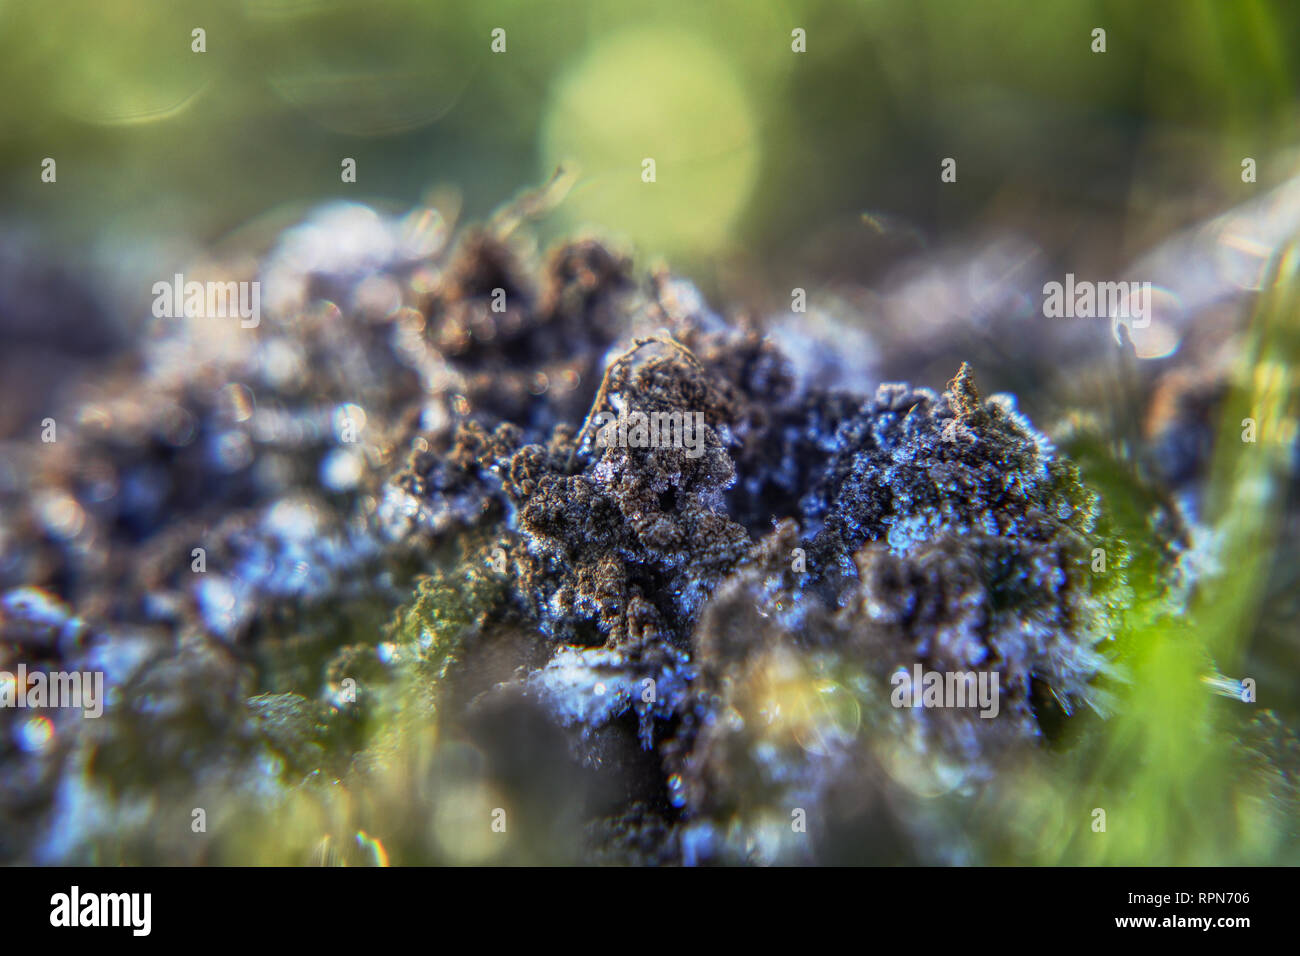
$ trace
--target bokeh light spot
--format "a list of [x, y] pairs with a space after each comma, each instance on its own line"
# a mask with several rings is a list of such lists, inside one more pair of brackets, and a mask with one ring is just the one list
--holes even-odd
[[[716, 50], [689, 35], [653, 30], [620, 33], [603, 42], [560, 79], [548, 109], [542, 133], [545, 170], [572, 164], [580, 176], [579, 182], [560, 210], [569, 217], [623, 233], [653, 252], [680, 250], [703, 253], [721, 246], [754, 187], [760, 155], [752, 109], [732, 67]], [[655, 159], [655, 182], [643, 182], [643, 160]]]

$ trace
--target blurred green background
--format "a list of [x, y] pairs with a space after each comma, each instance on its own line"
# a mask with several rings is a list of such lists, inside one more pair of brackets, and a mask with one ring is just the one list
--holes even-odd
[[[992, 219], [1070, 238], [1071, 221], [1178, 197], [1188, 218], [1242, 199], [1240, 156], [1266, 157], [1295, 138], [1300, 6], [1290, 0], [804, 0], [659, 0], [651, 4], [574, 0], [61, 0], [53, 4], [0, 0], [0, 205], [8, 221], [37, 222], [61, 241], [92, 243], [178, 235], [209, 243], [266, 213], [332, 197], [414, 203], [434, 184], [454, 184], [473, 219], [567, 163], [580, 177], [552, 227], [599, 226], [707, 283], [727, 271], [869, 275], [891, 258], [859, 218], [864, 211], [926, 237], [954, 234]], [[941, 188], [938, 164], [948, 155], [959, 160], [959, 188]], [[1279, 181], [1290, 171], [1261, 161], [1260, 184]], [[1125, 233], [1116, 255], [1140, 248], [1151, 236]], [[339, 180], [344, 156], [358, 162], [357, 184]], [[58, 162], [57, 185], [39, 179], [45, 156]], [[658, 163], [654, 187], [640, 182], [645, 157]], [[1095, 27], [1108, 31], [1105, 54], [1090, 51]], [[791, 52], [794, 28], [805, 29], [807, 53]], [[506, 53], [491, 52], [493, 29], [506, 30]], [[206, 53], [191, 52], [194, 28], [206, 30]], [[1170, 224], [1144, 219], [1158, 233]]]

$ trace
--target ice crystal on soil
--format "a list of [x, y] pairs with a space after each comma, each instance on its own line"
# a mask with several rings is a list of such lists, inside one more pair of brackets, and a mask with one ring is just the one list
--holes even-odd
[[[874, 860], [951, 859], [921, 847], [936, 826], [900, 804], [900, 793], [960, 791], [990, 780], [1019, 753], [1044, 747], [1122, 679], [1113, 639], [1135, 591], [1126, 571], [1134, 553], [1177, 554], [1183, 543], [1170, 509], [1154, 495], [1138, 518], [1153, 536], [1133, 544], [1074, 466], [1001, 395], [983, 396], [966, 364], [942, 392], [901, 384], [819, 383], [747, 318], [725, 321], [664, 271], [641, 280], [628, 257], [589, 237], [561, 244], [543, 259], [491, 227], [405, 243], [400, 223], [348, 206], [288, 236], [264, 266], [275, 314], [216, 349], [193, 323], [166, 329], [136, 368], [109, 373], [70, 408], [57, 446], [16, 446], [2, 484], [0, 664], [105, 669], [113, 703], [95, 727], [60, 717], [47, 746], [18, 748], [15, 711], [0, 710], [0, 858], [52, 861], [237, 859], [239, 813], [212, 811], [213, 835], [197, 842], [150, 823], [145, 808], [336, 800], [340, 789], [395, 815], [366, 822], [368, 834], [388, 826], [389, 854], [399, 861], [481, 859], [438, 807], [510, 802], [523, 819], [517, 859], [664, 862], [840, 860], [833, 833], [850, 831]], [[930, 670], [996, 672], [1002, 693], [999, 716], [890, 707], [890, 676], [917, 663]], [[699, 450], [596, 441], [600, 413], [703, 415]], [[362, 217], [345, 262], [318, 240]], [[791, 814], [815, 820], [819, 838], [792, 841]], [[303, 862], [323, 856], [317, 847], [294, 847]], [[181, 810], [165, 824], [190, 837]]]

